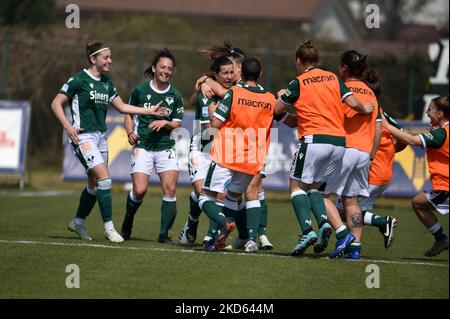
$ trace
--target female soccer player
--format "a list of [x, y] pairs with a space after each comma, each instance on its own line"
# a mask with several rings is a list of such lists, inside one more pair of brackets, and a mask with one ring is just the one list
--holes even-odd
[[[101, 42], [95, 42], [87, 45], [86, 54], [89, 64], [88, 68], [83, 70], [72, 77], [65, 83], [52, 102], [51, 106], [53, 111], [65, 130], [70, 140], [74, 153], [85, 168], [88, 176], [88, 185], [82, 192], [75, 218], [69, 222], [68, 229], [76, 233], [84, 240], [93, 240], [84, 224], [86, 219], [98, 199], [101, 214], [104, 224], [105, 235], [111, 242], [122, 242], [123, 238], [115, 230], [112, 220], [111, 187], [111, 180], [107, 165], [108, 150], [105, 132], [107, 127], [105, 122], [108, 104], [110, 104], [123, 113], [159, 116], [164, 114], [159, 106], [146, 109], [135, 107], [124, 103], [118, 94], [114, 85], [105, 73], [109, 72], [112, 61], [111, 49]], [[72, 125], [65, 117], [63, 106], [69, 101], [72, 118]]]
[[163, 195], [161, 207], [161, 222], [158, 240], [161, 243], [174, 243], [168, 234], [174, 222], [176, 215], [176, 187], [179, 171], [175, 146], [175, 142], [171, 137], [171, 130], [181, 127], [184, 110], [182, 95], [169, 83], [176, 63], [175, 58], [169, 50], [165, 48], [156, 52], [149, 67], [143, 72], [150, 80], [139, 85], [132, 91], [129, 103], [141, 109], [145, 109], [159, 103], [168, 112], [163, 119], [153, 116], [136, 116], [134, 124], [132, 116], [126, 115], [124, 121], [130, 144], [134, 145], [130, 165], [130, 171], [132, 178], [133, 188], [129, 193], [127, 197], [126, 212], [122, 226], [122, 236], [126, 239], [130, 239], [134, 217], [147, 191], [149, 177], [153, 172], [158, 174], [161, 184]]
[[[299, 147], [294, 157], [290, 178], [291, 201], [302, 231], [302, 236], [291, 252], [292, 257], [302, 255], [308, 247], [316, 243], [314, 251], [319, 252], [324, 250], [331, 232], [331, 227], [327, 219], [327, 214], [322, 195], [319, 191], [320, 187], [336, 178], [340, 172], [345, 149], [344, 109], [342, 101], [359, 112], [367, 114], [373, 112], [373, 105], [369, 103], [362, 105], [353, 95], [346, 85], [334, 74], [317, 67], [319, 59], [318, 52], [311, 41], [307, 40], [297, 48], [295, 60], [298, 76], [289, 83], [288, 87], [278, 100], [275, 106], [275, 113], [278, 114], [286, 110], [288, 106], [293, 106], [297, 112]], [[343, 224], [339, 230], [338, 245], [340, 250], [345, 250], [354, 239], [354, 237]], [[312, 209], [319, 226], [319, 236], [314, 232], [310, 215]]]
[[418, 193], [413, 199], [412, 204], [413, 208], [418, 218], [432, 234], [436, 238], [433, 246], [425, 252], [425, 256], [430, 257], [435, 256], [448, 249], [449, 245], [448, 237], [444, 232], [442, 226], [438, 221], [435, 215], [435, 211], [447, 216], [449, 212], [449, 96], [434, 98], [427, 109], [427, 115], [430, 119], [432, 128], [429, 133], [414, 135], [408, 133], [400, 130], [386, 121], [383, 121], [383, 126], [387, 128], [396, 138], [410, 145], [425, 147], [432, 186], [432, 191]]
[[[360, 259], [362, 231], [363, 221], [358, 199], [362, 197], [369, 198], [369, 189], [368, 178], [371, 160], [373, 160], [381, 139], [382, 121], [376, 96], [369, 86], [363, 81], [370, 69], [367, 61], [367, 57], [353, 50], [341, 54], [339, 69], [342, 78], [349, 89], [361, 102], [374, 104], [376, 112], [369, 114], [360, 114], [348, 106], [344, 105], [344, 126], [346, 137], [346, 146], [342, 169], [338, 178], [329, 182], [325, 190], [325, 194], [329, 194], [328, 187], [332, 189], [337, 186], [337, 194], [342, 198], [347, 224], [356, 239], [349, 247], [348, 258], [355, 259]], [[333, 209], [330, 213], [337, 213], [337, 209]], [[335, 233], [339, 234], [340, 225]]]
[[[191, 99], [192, 104], [196, 106], [195, 117], [195, 127], [193, 136], [191, 141], [190, 152], [189, 170], [192, 185], [194, 189], [190, 196], [190, 210], [188, 220], [184, 226], [179, 236], [180, 243], [185, 244], [194, 243], [196, 239], [199, 217], [202, 212], [198, 205], [198, 199], [211, 163], [210, 152], [214, 132], [214, 128], [211, 127], [209, 113], [209, 105], [216, 104], [221, 100], [221, 97], [215, 96], [208, 98], [200, 91], [196, 91]], [[225, 89], [229, 89], [234, 83], [234, 66], [232, 61], [224, 56], [214, 58], [210, 67], [211, 77]], [[210, 241], [218, 226], [212, 220], [212, 224], [204, 242]], [[218, 200], [223, 202], [224, 194], [218, 195]]]

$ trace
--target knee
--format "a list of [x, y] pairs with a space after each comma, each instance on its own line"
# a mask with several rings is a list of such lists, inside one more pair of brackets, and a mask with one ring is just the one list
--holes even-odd
[[172, 197], [176, 195], [176, 185], [164, 185], [163, 190], [164, 195]]
[[138, 199], [143, 199], [147, 191], [148, 186], [146, 185], [135, 185], [133, 188], [133, 192], [134, 196]]

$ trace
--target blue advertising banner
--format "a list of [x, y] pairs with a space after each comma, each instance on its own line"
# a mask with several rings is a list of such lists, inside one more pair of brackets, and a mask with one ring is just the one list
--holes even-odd
[[[403, 151], [396, 154], [393, 180], [385, 192], [385, 196], [411, 197], [421, 190], [431, 188], [424, 150], [418, 147], [408, 147]], [[263, 181], [265, 189], [288, 190], [291, 161], [297, 147], [297, 134], [296, 129], [291, 129], [281, 124], [278, 128], [275, 123], [272, 129], [268, 160], [265, 170], [267, 176]], [[132, 147], [128, 143], [127, 135], [123, 125], [123, 115], [112, 109], [108, 112], [107, 121], [107, 132], [109, 152], [109, 168], [113, 182], [120, 183], [126, 183], [131, 182], [129, 171], [130, 156]], [[190, 139], [194, 122], [194, 111], [185, 111], [182, 128], [174, 137], [177, 142], [176, 146], [180, 170], [179, 185], [190, 185], [188, 170], [188, 160]], [[63, 180], [85, 180], [85, 170], [73, 154], [68, 138], [64, 134]], [[426, 131], [426, 124], [417, 122], [399, 122], [408, 131], [417, 133]], [[151, 175], [150, 184], [159, 184], [159, 178]]]

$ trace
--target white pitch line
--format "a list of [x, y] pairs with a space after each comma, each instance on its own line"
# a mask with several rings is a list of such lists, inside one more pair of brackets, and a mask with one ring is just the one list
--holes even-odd
[[[99, 244], [77, 243], [51, 242], [32, 241], [24, 240], [0, 240], [0, 243], [9, 244], [47, 245], [75, 247], [83, 247], [111, 249], [133, 250], [142, 251], [156, 251], [169, 252], [184, 253], [215, 254], [213, 253], [209, 253], [201, 250], [183, 249], [171, 249], [143, 247], [123, 246], [115, 246]], [[359, 260], [346, 260], [352, 262], [381, 263], [403, 265], [431, 266], [438, 267], [444, 267], [449, 268], [448, 264], [421, 262], [407, 262], [383, 260], [376, 260], [363, 259]], [[301, 259], [315, 260], [320, 259], [330, 259], [327, 257], [321, 257], [317, 258], [311, 257], [293, 257], [285, 255], [263, 254], [254, 254], [222, 251], [217, 254], [226, 255], [253, 257], [276, 257], [302, 260]]]
[[10, 192], [4, 191], [0, 192], [0, 196], [8, 196], [27, 197], [50, 197], [59, 196], [70, 195], [76, 193], [73, 191], [59, 191], [55, 190], [53, 191], [39, 191], [19, 192]]

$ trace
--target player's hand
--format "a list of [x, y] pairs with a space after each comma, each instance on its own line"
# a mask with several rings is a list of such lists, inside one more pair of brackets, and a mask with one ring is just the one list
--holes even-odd
[[160, 106], [163, 101], [160, 101], [159, 103], [153, 106], [153, 104], [150, 108], [146, 108], [147, 111], [148, 109], [148, 114], [146, 115], [161, 116], [165, 116], [168, 112], [167, 113], [167, 108], [163, 107]]
[[368, 103], [363, 105], [364, 109], [367, 114], [372, 113], [375, 109], [375, 107], [373, 103], [371, 102]]
[[389, 123], [386, 118], [382, 112], [379, 113], [381, 113], [382, 121], [382, 126], [388, 129]]
[[288, 89], [280, 89], [277, 93], [277, 97], [278, 99], [283, 95], [284, 95], [287, 90]]
[[147, 126], [152, 130], [157, 132], [161, 129], [165, 127], [165, 125], [169, 122], [166, 120], [157, 120], [152, 122]]
[[200, 87], [202, 94], [209, 99], [211, 99], [215, 94], [213, 90], [211, 88], [207, 83], [203, 83]]
[[128, 141], [130, 145], [135, 145], [140, 138], [140, 136], [139, 135], [134, 133], [135, 132], [132, 132], [128, 134]]
[[82, 133], [85, 130], [82, 128], [76, 128], [72, 126], [71, 126], [67, 128], [66, 129], [67, 134], [71, 141], [73, 145], [78, 145], [78, 134]]

